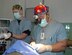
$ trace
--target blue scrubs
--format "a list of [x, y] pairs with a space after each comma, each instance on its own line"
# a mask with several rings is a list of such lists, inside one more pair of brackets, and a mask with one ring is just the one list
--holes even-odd
[[[49, 23], [48, 24], [44, 29], [42, 28], [38, 25], [35, 26], [32, 34], [33, 34], [34, 40], [35, 38], [36, 43], [40, 43], [50, 45], [57, 43], [59, 41], [61, 41], [67, 39], [67, 37], [65, 29], [63, 25], [56, 21], [53, 20]], [[39, 55], [63, 55], [65, 53], [61, 52], [45, 52], [41, 54]], [[41, 33], [44, 33], [44, 37], [42, 37]]]
[[[20, 24], [19, 25], [17, 20], [15, 20], [11, 21], [10, 25], [8, 29], [9, 31], [15, 34], [21, 34], [25, 31], [27, 30], [31, 31], [31, 22], [25, 18], [21, 21], [20, 20]], [[28, 43], [30, 42], [30, 36], [28, 36], [23, 40]], [[12, 38], [11, 46], [16, 40], [17, 40], [19, 39]]]

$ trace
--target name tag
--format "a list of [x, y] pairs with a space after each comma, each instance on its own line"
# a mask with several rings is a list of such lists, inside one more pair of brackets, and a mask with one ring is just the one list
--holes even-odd
[[42, 32], [40, 38], [41, 39], [45, 39], [45, 34], [46, 33]]

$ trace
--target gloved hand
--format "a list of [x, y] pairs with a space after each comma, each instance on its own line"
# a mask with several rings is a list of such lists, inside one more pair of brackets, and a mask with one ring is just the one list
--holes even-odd
[[0, 35], [0, 40], [2, 38], [7, 39], [11, 37], [11, 33], [3, 33], [1, 34]]
[[6, 39], [7, 39], [11, 37], [11, 33], [4, 33], [5, 40]]
[[36, 49], [39, 53], [40, 53], [48, 51], [52, 51], [52, 46], [50, 45], [38, 44], [37, 43], [35, 47]]
[[34, 42], [32, 42], [30, 43], [31, 47], [35, 49], [36, 45], [36, 43]]
[[34, 43], [36, 42], [31, 42], [30, 45], [36, 50], [40, 53], [47, 51], [52, 51], [52, 46], [50, 45], [38, 44]]

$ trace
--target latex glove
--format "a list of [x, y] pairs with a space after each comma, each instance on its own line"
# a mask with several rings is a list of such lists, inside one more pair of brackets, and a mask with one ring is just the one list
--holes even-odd
[[2, 38], [6, 39], [10, 38], [11, 34], [12, 33], [3, 33], [1, 34], [0, 35], [0, 39], [2, 39]]
[[32, 42], [30, 43], [31, 47], [35, 49], [36, 45], [36, 43], [34, 42]]
[[7, 39], [11, 37], [11, 33], [4, 33], [4, 38]]
[[36, 44], [36, 50], [40, 53], [48, 51], [52, 51], [52, 46], [50, 45], [38, 44]]

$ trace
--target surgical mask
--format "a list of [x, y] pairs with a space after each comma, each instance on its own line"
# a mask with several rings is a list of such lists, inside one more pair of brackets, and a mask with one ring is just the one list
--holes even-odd
[[15, 19], [18, 19], [19, 20], [21, 16], [19, 13], [19, 12], [15, 13], [14, 14]]
[[48, 24], [45, 18], [43, 19], [42, 19], [40, 24], [38, 24], [42, 27], [44, 27]]

